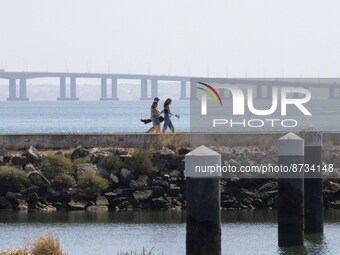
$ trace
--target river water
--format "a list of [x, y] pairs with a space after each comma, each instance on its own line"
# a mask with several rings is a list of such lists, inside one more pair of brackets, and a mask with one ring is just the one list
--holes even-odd
[[[154, 254], [175, 255], [185, 254], [185, 212], [179, 211], [167, 211], [163, 212], [151, 211], [138, 211], [134, 212], [105, 212], [101, 213], [79, 212], [28, 213], [0, 212], [0, 249], [23, 246], [29, 238], [47, 233], [51, 233], [58, 237], [64, 250], [70, 255], [115, 255], [120, 251], [141, 251], [144, 247], [149, 250], [153, 248]], [[305, 235], [305, 247], [286, 249], [279, 249], [277, 245], [277, 235], [276, 212], [267, 210], [254, 210], [252, 211], [222, 211], [222, 254], [238, 254], [271, 255], [275, 254], [284, 255], [292, 254], [335, 255], [340, 254], [340, 211], [328, 210], [325, 214], [325, 228], [324, 235]]]
[[[31, 101], [27, 102], [23, 101], [17, 101], [15, 102], [0, 102], [0, 133], [44, 133], [85, 132], [146, 132], [151, 126], [151, 124], [144, 124], [139, 120], [150, 117], [150, 111], [151, 101]], [[171, 108], [172, 112], [180, 115], [180, 119], [173, 118], [173, 123], [177, 131], [189, 131], [189, 115], [190, 109], [188, 100], [179, 100], [173, 102]], [[158, 108], [162, 110], [162, 104]]]
[[[144, 118], [149, 118], [151, 101], [145, 101], [25, 101], [13, 101], [8, 102], [0, 101], [0, 133], [66, 133], [89, 132], [144, 132], [150, 128], [151, 124], [144, 125], [140, 120]], [[254, 116], [248, 112], [245, 116], [231, 118], [238, 123], [233, 127], [226, 125], [218, 125], [213, 131], [211, 128], [211, 121], [202, 121], [200, 113], [200, 106], [190, 105], [190, 100], [174, 100], [171, 106], [171, 111], [176, 114], [180, 114], [180, 118], [173, 117], [172, 121], [176, 131], [183, 132], [193, 131], [194, 132], [230, 132], [253, 131], [299, 131], [308, 126], [313, 125], [324, 131], [340, 131], [340, 125], [339, 121], [340, 115], [340, 100], [316, 100], [309, 106], [314, 115], [305, 117], [297, 108], [294, 112], [289, 112], [289, 116], [285, 117], [280, 116], [278, 112], [276, 114], [268, 116]], [[247, 126], [241, 128], [242, 119], [250, 120], [248, 119], [273, 119], [296, 119], [299, 123], [297, 127], [290, 129], [282, 126], [276, 121], [273, 129], [269, 121], [265, 121], [265, 126], [256, 128]], [[259, 109], [267, 109], [270, 101], [266, 100], [259, 100]], [[225, 106], [227, 109], [232, 108], [232, 100], [225, 100]], [[216, 108], [216, 106], [211, 106], [211, 111], [210, 115], [218, 109], [224, 113], [224, 108]], [[216, 116], [217, 119], [224, 118], [230, 119], [230, 113]], [[162, 109], [163, 100], [157, 108]], [[254, 126], [259, 125], [259, 121], [255, 121]]]

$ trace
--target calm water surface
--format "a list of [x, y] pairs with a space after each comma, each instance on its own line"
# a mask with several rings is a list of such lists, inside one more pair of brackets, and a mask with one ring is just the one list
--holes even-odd
[[[7, 102], [0, 102], [0, 133], [50, 133], [57, 132], [61, 133], [80, 132], [144, 132], [150, 128], [151, 124], [145, 125], [139, 120], [143, 118], [149, 118], [151, 101], [49, 101]], [[312, 119], [301, 116], [301, 112], [297, 111], [297, 117], [292, 113], [289, 114], [289, 118], [293, 118], [298, 120], [299, 126], [293, 130], [300, 130], [304, 127], [311, 125], [316, 126], [324, 131], [339, 131], [340, 127], [339, 119], [340, 100], [316, 100], [309, 108], [316, 117]], [[172, 112], [180, 115], [180, 119], [172, 118], [173, 123], [177, 131], [186, 132], [190, 131], [190, 104], [189, 100], [174, 100], [171, 106]], [[192, 131], [200, 132], [207, 131], [211, 132], [210, 127], [205, 131], [201, 122], [196, 123], [194, 122], [191, 127]], [[240, 132], [239, 126], [232, 128], [221, 125], [217, 132]], [[256, 129], [247, 127], [241, 130], [258, 131], [273, 130], [267, 126], [265, 127]], [[267, 109], [268, 105], [268, 101], [259, 101], [260, 109]], [[225, 100], [226, 107], [232, 108], [232, 101]], [[289, 130], [278, 125], [274, 130], [278, 131]], [[255, 117], [247, 113], [244, 119], [251, 119]], [[282, 119], [281, 116], [272, 115], [270, 118]], [[197, 111], [200, 112], [200, 107], [196, 107], [193, 112]], [[161, 111], [163, 101], [158, 107]], [[222, 118], [231, 118], [228, 115]]]
[[[151, 101], [43, 101], [19, 102], [0, 102], [0, 133], [42, 133], [65, 132], [146, 132], [151, 126], [151, 124], [144, 125], [139, 119], [150, 118], [150, 111]], [[180, 119], [173, 118], [173, 123], [177, 131], [189, 131], [189, 101], [183, 100], [173, 101], [171, 109], [173, 113], [180, 114]], [[163, 109], [161, 104], [158, 109]]]
[[[26, 242], [28, 237], [38, 236], [46, 232], [51, 233], [59, 238], [64, 249], [70, 255], [100, 255], [115, 254], [120, 251], [140, 250], [144, 247], [151, 249], [157, 254], [176, 255], [185, 254], [185, 212], [175, 211], [160, 212], [152, 211], [141, 212], [118, 212], [100, 213], [78, 212], [32, 213], [0, 213], [0, 249], [22, 246]], [[285, 255], [291, 254], [336, 255], [340, 254], [340, 211], [327, 211], [325, 217], [325, 235], [306, 235], [305, 247], [280, 250], [277, 246], [277, 234], [276, 211], [222, 211], [222, 244], [223, 254], [266, 254], [271, 255], [276, 254]]]

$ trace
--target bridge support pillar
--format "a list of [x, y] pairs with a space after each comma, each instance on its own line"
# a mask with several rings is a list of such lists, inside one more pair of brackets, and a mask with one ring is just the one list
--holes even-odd
[[151, 82], [151, 99], [153, 99], [158, 96], [158, 80], [156, 79], [152, 79]]
[[100, 100], [119, 100], [117, 96], [117, 80], [116, 78], [112, 78], [111, 81], [112, 90], [111, 93], [111, 97], [108, 97], [107, 85], [107, 78], [102, 78], [101, 81], [101, 96]]
[[19, 94], [17, 97], [17, 87], [16, 80], [15, 78], [11, 78], [10, 80], [9, 78], [9, 96], [7, 99], [7, 101], [26, 101], [30, 100], [27, 97], [27, 84], [26, 79], [20, 79], [19, 88]]
[[66, 100], [66, 79], [65, 77], [61, 77], [60, 80], [60, 97], [56, 100]]
[[332, 99], [340, 99], [340, 88], [331, 87], [330, 89], [329, 87], [329, 97], [327, 98]]
[[77, 98], [76, 93], [76, 77], [71, 77], [70, 94], [70, 99], [73, 100], [79, 100], [79, 98]]
[[112, 93], [112, 98], [110, 99], [115, 100], [119, 100], [118, 95], [118, 85], [117, 78], [113, 78], [111, 79]]
[[147, 87], [148, 83], [146, 79], [142, 79], [141, 82], [141, 95], [140, 99], [142, 100], [146, 100], [148, 99], [147, 95], [148, 85]]
[[9, 98], [8, 96], [7, 101], [11, 101], [16, 99], [16, 80], [12, 78], [13, 79], [9, 79]]
[[180, 100], [186, 100], [190, 98], [188, 97], [187, 96], [187, 92], [186, 94], [187, 86], [187, 81], [183, 80], [181, 82], [181, 93]]
[[25, 79], [20, 79], [20, 83], [19, 96], [19, 100], [26, 101], [30, 100], [27, 97], [27, 80]]
[[60, 97], [56, 99], [59, 101], [72, 100], [79, 100], [76, 95], [76, 77], [71, 77], [70, 80], [70, 95], [68, 98], [66, 95], [66, 77], [61, 77], [60, 80]]
[[102, 78], [101, 81], [101, 96], [100, 100], [107, 100], [107, 80], [106, 78]]

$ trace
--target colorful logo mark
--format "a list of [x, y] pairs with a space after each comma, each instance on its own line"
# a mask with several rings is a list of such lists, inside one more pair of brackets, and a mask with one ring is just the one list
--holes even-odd
[[218, 104], [217, 103], [216, 97], [222, 107], [222, 101], [220, 96], [218, 92], [210, 85], [206, 83], [200, 82], [196, 82], [199, 84], [205, 87], [198, 87], [196, 88], [205, 92], [205, 93], [209, 95], [212, 100], [213, 100], [214, 104]]

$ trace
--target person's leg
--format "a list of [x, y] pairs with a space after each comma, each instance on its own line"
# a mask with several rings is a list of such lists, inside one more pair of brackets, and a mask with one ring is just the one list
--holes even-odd
[[175, 130], [171, 120], [170, 120], [168, 125], [169, 127], [173, 134], [175, 131]]
[[167, 117], [165, 114], [164, 119], [164, 123], [163, 127], [162, 132], [165, 132], [169, 124], [170, 119], [168, 115]]
[[153, 126], [147, 131], [146, 132], [146, 133], [150, 133], [154, 128], [154, 126]]
[[157, 125], [156, 121], [158, 121], [156, 119], [152, 119], [152, 127], [145, 133], [149, 133], [152, 132], [155, 128], [156, 123]]
[[158, 124], [155, 128], [155, 132], [158, 133], [160, 133], [160, 124]]

